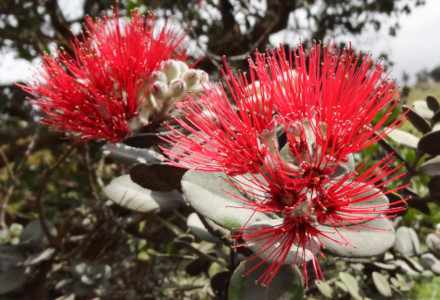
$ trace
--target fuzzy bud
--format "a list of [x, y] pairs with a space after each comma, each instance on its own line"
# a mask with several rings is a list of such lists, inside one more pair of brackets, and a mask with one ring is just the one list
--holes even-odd
[[180, 74], [180, 65], [177, 61], [173, 60], [169, 60], [163, 63], [162, 69], [163, 73], [167, 76], [168, 80], [171, 80], [179, 76]]
[[16, 223], [12, 223], [9, 228], [10, 235], [13, 237], [20, 237], [21, 234], [23, 230], [23, 226], [20, 224]]
[[175, 79], [174, 79], [170, 82], [169, 89], [169, 93], [171, 97], [177, 97], [183, 95], [186, 91], [186, 85], [185, 81], [179, 78]]
[[152, 82], [158, 81], [166, 83], [167, 81], [167, 77], [164, 72], [158, 71], [154, 71], [150, 76], [149, 80]]
[[7, 229], [0, 229], [0, 245], [3, 244], [5, 244], [9, 242], [11, 237], [10, 236], [9, 230]]
[[198, 83], [200, 79], [200, 75], [198, 71], [193, 69], [191, 70], [190, 70], [184, 74], [183, 79], [189, 87], [194, 85]]
[[166, 98], [167, 92], [168, 92], [168, 88], [166, 84], [163, 82], [157, 81], [153, 83], [150, 89], [151, 94], [157, 99], [162, 99]]

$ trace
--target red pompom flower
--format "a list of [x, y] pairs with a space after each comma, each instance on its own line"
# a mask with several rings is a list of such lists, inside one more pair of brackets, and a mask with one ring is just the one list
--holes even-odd
[[[374, 63], [369, 55], [356, 54], [352, 49], [336, 50], [330, 42], [327, 46], [314, 45], [307, 55], [300, 45], [297, 52], [274, 50], [249, 61], [249, 73], [234, 76], [226, 65], [224, 74], [232, 100], [223, 88], [213, 83], [205, 87], [205, 93], [177, 104], [184, 118], [176, 119], [178, 123], [192, 134], [186, 135], [176, 131], [165, 139], [173, 145], [163, 151], [179, 166], [205, 172], [222, 172], [228, 176], [228, 181], [243, 196], [229, 195], [240, 199], [243, 208], [267, 215], [263, 220], [237, 220], [242, 226], [234, 237], [245, 240], [236, 246], [248, 246], [257, 254], [249, 260], [261, 259], [251, 271], [265, 264], [270, 263], [258, 280], [267, 285], [284, 263], [302, 264], [304, 277], [308, 278], [306, 262], [310, 261], [317, 279], [323, 278], [317, 257], [323, 255], [324, 248], [340, 256], [372, 256], [383, 252], [393, 244], [393, 238], [385, 237], [386, 242], [369, 246], [362, 241], [369, 232], [393, 232], [387, 219], [405, 208], [389, 203], [385, 195], [400, 188], [387, 189], [387, 184], [401, 176], [391, 156], [365, 170], [364, 165], [355, 168], [353, 154], [377, 142], [402, 123], [403, 115], [384, 128], [389, 115], [396, 105], [398, 90], [394, 89], [394, 82], [388, 79], [380, 62]], [[209, 195], [197, 198], [195, 193], [186, 189], [185, 181], [194, 181], [194, 170], [184, 176], [183, 188], [188, 200], [194, 207], [215, 206], [209, 199]], [[203, 209], [201, 213], [223, 226], [222, 209]], [[385, 113], [382, 119], [373, 124], [373, 119], [380, 111]]]
[[155, 25], [155, 15], [143, 16], [137, 12], [132, 12], [130, 20], [119, 18], [117, 9], [112, 16], [106, 16], [102, 19], [93, 19], [86, 16], [86, 28], [81, 40], [77, 38], [72, 42], [72, 54], [62, 48], [55, 56], [44, 55], [39, 77], [34, 83], [21, 87], [35, 98], [33, 102], [46, 114], [43, 123], [52, 126], [55, 130], [72, 134], [85, 140], [92, 139], [104, 139], [116, 142], [130, 134], [132, 129], [137, 129], [139, 122], [130, 122], [139, 115], [138, 110], [150, 88], [150, 84], [154, 79], [154, 72], [158, 70], [164, 62], [171, 59], [183, 61], [187, 56], [181, 46], [184, 36], [167, 24], [161, 28]]

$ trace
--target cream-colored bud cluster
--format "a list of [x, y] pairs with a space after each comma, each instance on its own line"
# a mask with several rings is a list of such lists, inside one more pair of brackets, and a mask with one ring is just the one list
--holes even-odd
[[204, 84], [208, 82], [208, 77], [207, 73], [201, 70], [189, 68], [187, 64], [183, 62], [175, 60], [167, 60], [162, 65], [160, 70], [153, 72], [148, 80], [144, 84], [139, 94], [139, 98], [141, 102], [138, 112], [138, 116], [129, 121], [130, 130], [135, 130], [150, 123], [154, 123], [165, 121], [171, 118], [173, 108], [175, 104], [185, 98], [189, 93], [198, 94], [203, 91]]
[[20, 224], [16, 223], [12, 223], [9, 228], [6, 228], [0, 229], [0, 245], [9, 243], [13, 245], [17, 245], [19, 243], [21, 234], [23, 230], [23, 226]]

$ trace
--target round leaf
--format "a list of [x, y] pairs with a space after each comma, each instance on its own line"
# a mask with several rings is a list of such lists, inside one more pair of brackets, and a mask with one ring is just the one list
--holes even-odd
[[426, 253], [422, 255], [419, 260], [421, 265], [427, 269], [438, 275], [440, 275], [440, 260], [435, 257], [432, 253]]
[[115, 144], [116, 145], [108, 144], [102, 147], [103, 154], [114, 160], [121, 162], [125, 164], [132, 165], [141, 163], [149, 165], [164, 163], [165, 159], [162, 155], [154, 151], [147, 149], [136, 148], [119, 143]]
[[440, 156], [437, 156], [427, 161], [421, 165], [420, 170], [424, 173], [432, 177], [433, 176], [435, 176], [440, 175]]
[[258, 268], [252, 271], [248, 275], [247, 273], [260, 262], [257, 258], [255, 260], [245, 263], [246, 262], [241, 262], [232, 275], [229, 286], [228, 295], [229, 300], [257, 299], [260, 300], [286, 300], [293, 299], [298, 300], [303, 299], [303, 294], [304, 292], [301, 281], [301, 274], [290, 265], [283, 265], [268, 286], [263, 286], [260, 284], [256, 283], [264, 269], [268, 267], [268, 263], [265, 263]]
[[381, 294], [385, 297], [390, 297], [392, 296], [392, 292], [390, 284], [388, 282], [387, 278], [380, 273], [376, 272], [373, 272], [372, 275], [373, 281], [375, 285], [375, 286], [380, 293]]
[[[293, 243], [290, 248], [284, 263], [288, 265], [299, 264], [302, 262], [302, 258], [303, 256], [305, 261], [310, 261], [316, 255], [314, 254], [320, 250], [314, 247], [306, 249], [298, 247]], [[265, 258], [269, 255], [275, 253], [280, 244], [276, 243], [267, 249], [267, 245], [264, 245], [268, 239], [263, 239], [258, 241], [248, 245], [248, 246], [254, 253], [258, 253], [260, 258]], [[256, 229], [266, 227], [271, 227], [279, 225], [284, 221], [280, 218], [276, 219], [265, 220], [253, 223], [246, 227], [249, 229]], [[261, 252], [263, 248], [268, 250]], [[313, 247], [313, 243], [308, 243], [312, 244]]]
[[432, 196], [436, 197], [440, 197], [440, 176], [435, 176], [433, 177], [432, 177], [428, 184], [429, 191], [431, 195]]
[[[395, 235], [392, 223], [387, 219], [383, 218], [380, 218], [363, 223], [363, 226], [357, 226], [337, 227], [339, 234], [331, 226], [316, 226], [331, 238], [320, 237], [321, 242], [324, 244], [326, 250], [338, 256], [347, 257], [368, 257], [381, 254], [391, 247], [393, 244], [395, 239]], [[332, 239], [340, 242], [338, 243], [330, 239]]]
[[431, 155], [440, 155], [440, 131], [434, 131], [426, 134], [420, 139], [417, 148], [422, 151]]
[[388, 136], [390, 138], [397, 143], [401, 145], [416, 149], [419, 141], [419, 139], [415, 136], [410, 133], [407, 132], [399, 129], [395, 129], [389, 133]]
[[187, 221], [187, 225], [190, 229], [193, 234], [198, 238], [212, 243], [219, 243], [220, 241], [217, 237], [213, 236], [206, 228], [197, 214], [198, 213], [192, 213], [188, 216]]
[[417, 100], [413, 102], [413, 111], [417, 113], [420, 116], [426, 119], [428, 119], [432, 118], [433, 114], [434, 114], [432, 110], [430, 110], [426, 101], [421, 100]]
[[19, 288], [23, 285], [26, 279], [25, 268], [23, 267], [17, 267], [15, 268], [8, 269], [6, 270], [2, 270], [2, 272], [0, 272], [0, 295], [3, 295]]
[[356, 300], [363, 300], [363, 297], [360, 290], [359, 285], [357, 281], [351, 274], [344, 272], [339, 272], [339, 277], [343, 283], [344, 283], [347, 288], [350, 295]]
[[250, 209], [244, 208], [246, 203], [238, 199], [243, 198], [238, 190], [226, 181], [222, 173], [209, 173], [190, 170], [183, 175], [182, 184], [182, 189], [186, 199], [189, 203], [197, 212], [218, 224], [231, 230], [235, 229], [242, 228], [248, 223], [253, 223], [257, 221], [270, 219], [266, 214], [255, 212]]
[[420, 115], [406, 106], [402, 106], [402, 111], [406, 113], [406, 116], [411, 123], [415, 128], [423, 133], [428, 133], [431, 129], [431, 128], [424, 118]]
[[326, 282], [324, 281], [316, 280], [315, 283], [316, 286], [321, 293], [321, 294], [327, 298], [332, 299], [333, 297], [333, 290], [330, 285]]
[[433, 233], [431, 233], [427, 235], [426, 240], [426, 244], [429, 250], [430, 251], [437, 256], [440, 257], [440, 237]]
[[438, 101], [434, 96], [430, 95], [429, 94], [426, 98], [426, 100], [428, 108], [434, 112], [438, 111], [440, 108], [439, 102]]
[[416, 233], [413, 228], [402, 226], [397, 229], [396, 233], [396, 237], [394, 245], [395, 250], [405, 256], [413, 256], [420, 253], [420, 243]]
[[109, 199], [122, 206], [132, 210], [143, 212], [150, 212], [165, 211], [173, 209], [179, 206], [179, 204], [183, 202], [183, 197], [179, 192], [175, 190], [168, 192], [163, 192], [153, 191], [142, 187], [131, 180], [129, 175], [123, 175], [111, 181], [109, 185], [104, 188], [104, 192]]

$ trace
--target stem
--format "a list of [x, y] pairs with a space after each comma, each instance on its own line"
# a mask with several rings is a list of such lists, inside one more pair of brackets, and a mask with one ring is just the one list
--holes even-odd
[[35, 206], [38, 213], [39, 220], [44, 233], [48, 239], [52, 247], [56, 247], [56, 242], [55, 237], [51, 234], [44, 217], [44, 211], [42, 197], [47, 187], [47, 183], [54, 172], [61, 164], [82, 142], [81, 140], [76, 140], [73, 144], [69, 145], [64, 153], [60, 156], [58, 158], [50, 167], [46, 168], [44, 172], [40, 181], [39, 188], [37, 191], [35, 201]]
[[16, 185], [22, 175], [28, 159], [36, 143], [35, 143], [39, 132], [40, 126], [37, 126], [29, 144], [28, 145], [22, 160], [16, 169], [15, 174], [9, 166], [9, 162], [7, 156], [1, 148], [0, 151], [0, 155], [6, 167], [7, 172], [9, 176], [8, 183], [9, 187], [2, 192], [2, 197], [0, 201], [0, 227], [6, 229], [7, 225], [5, 221], [7, 206], [12, 195]]

